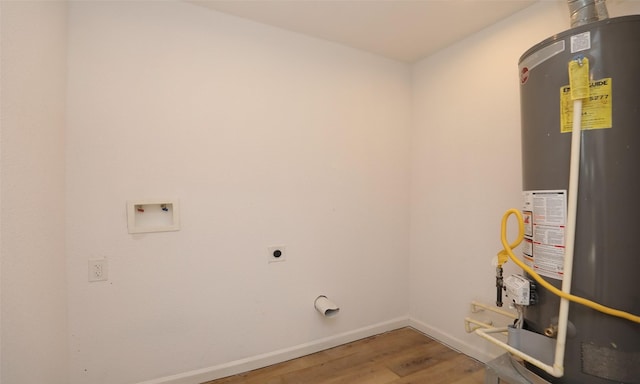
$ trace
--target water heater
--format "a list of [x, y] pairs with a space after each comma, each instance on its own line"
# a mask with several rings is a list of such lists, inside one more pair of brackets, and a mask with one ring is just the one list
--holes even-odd
[[[522, 246], [523, 259], [550, 283], [559, 288], [563, 278], [563, 248], [569, 178], [572, 122], [572, 105], [567, 65], [572, 60], [589, 59], [589, 97], [583, 101], [579, 181], [572, 283], [570, 293], [631, 313], [640, 314], [640, 14], [602, 20], [575, 27], [541, 42], [524, 53], [519, 61], [521, 113], [525, 240]], [[582, 384], [640, 383], [640, 324], [604, 314], [572, 302], [569, 307], [569, 318], [563, 376], [558, 379], [532, 367], [530, 368], [551, 383]], [[559, 298], [543, 288], [537, 291], [537, 304], [525, 307], [524, 328], [552, 339], [558, 322]]]

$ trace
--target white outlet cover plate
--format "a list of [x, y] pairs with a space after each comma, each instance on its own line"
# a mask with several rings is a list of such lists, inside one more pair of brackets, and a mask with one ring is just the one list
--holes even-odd
[[88, 260], [88, 281], [91, 282], [105, 281], [108, 280], [108, 268], [106, 259], [98, 259], [94, 260]]

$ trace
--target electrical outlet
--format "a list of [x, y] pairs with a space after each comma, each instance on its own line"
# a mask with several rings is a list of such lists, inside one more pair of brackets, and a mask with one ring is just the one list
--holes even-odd
[[88, 265], [88, 282], [106, 281], [108, 279], [107, 270], [107, 259], [98, 259], [96, 260], [89, 260]]
[[269, 263], [276, 262], [281, 262], [286, 260], [286, 247], [282, 246], [270, 246], [272, 247], [268, 247], [268, 261]]

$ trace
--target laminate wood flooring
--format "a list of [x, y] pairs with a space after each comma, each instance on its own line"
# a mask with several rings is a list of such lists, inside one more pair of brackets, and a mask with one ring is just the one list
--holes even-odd
[[397, 330], [374, 336], [278, 364], [229, 377], [207, 382], [202, 384], [382, 384], [484, 384], [484, 365], [477, 361], [447, 347], [411, 328], [403, 328]]

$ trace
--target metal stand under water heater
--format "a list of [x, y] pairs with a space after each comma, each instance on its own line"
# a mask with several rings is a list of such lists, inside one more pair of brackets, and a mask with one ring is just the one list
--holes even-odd
[[[528, 273], [503, 278], [500, 265], [496, 279], [500, 306], [502, 290], [520, 314], [513, 325], [505, 329], [478, 329], [476, 333], [506, 349], [511, 357], [522, 359], [526, 370], [546, 382], [562, 384], [640, 384], [640, 152], [640, 15], [611, 18], [594, 8], [604, 6], [604, 1], [569, 0], [570, 4], [583, 2], [596, 17], [572, 24], [572, 29], [556, 35], [536, 45], [523, 54], [519, 61], [520, 81], [524, 208], [510, 213], [518, 215], [522, 256], [519, 262], [510, 257]], [[505, 241], [508, 213], [503, 220], [504, 260], [516, 245]], [[488, 334], [508, 331], [508, 343], [497, 341]], [[524, 379], [516, 383], [539, 381]], [[560, 294], [574, 297], [561, 299]]]

